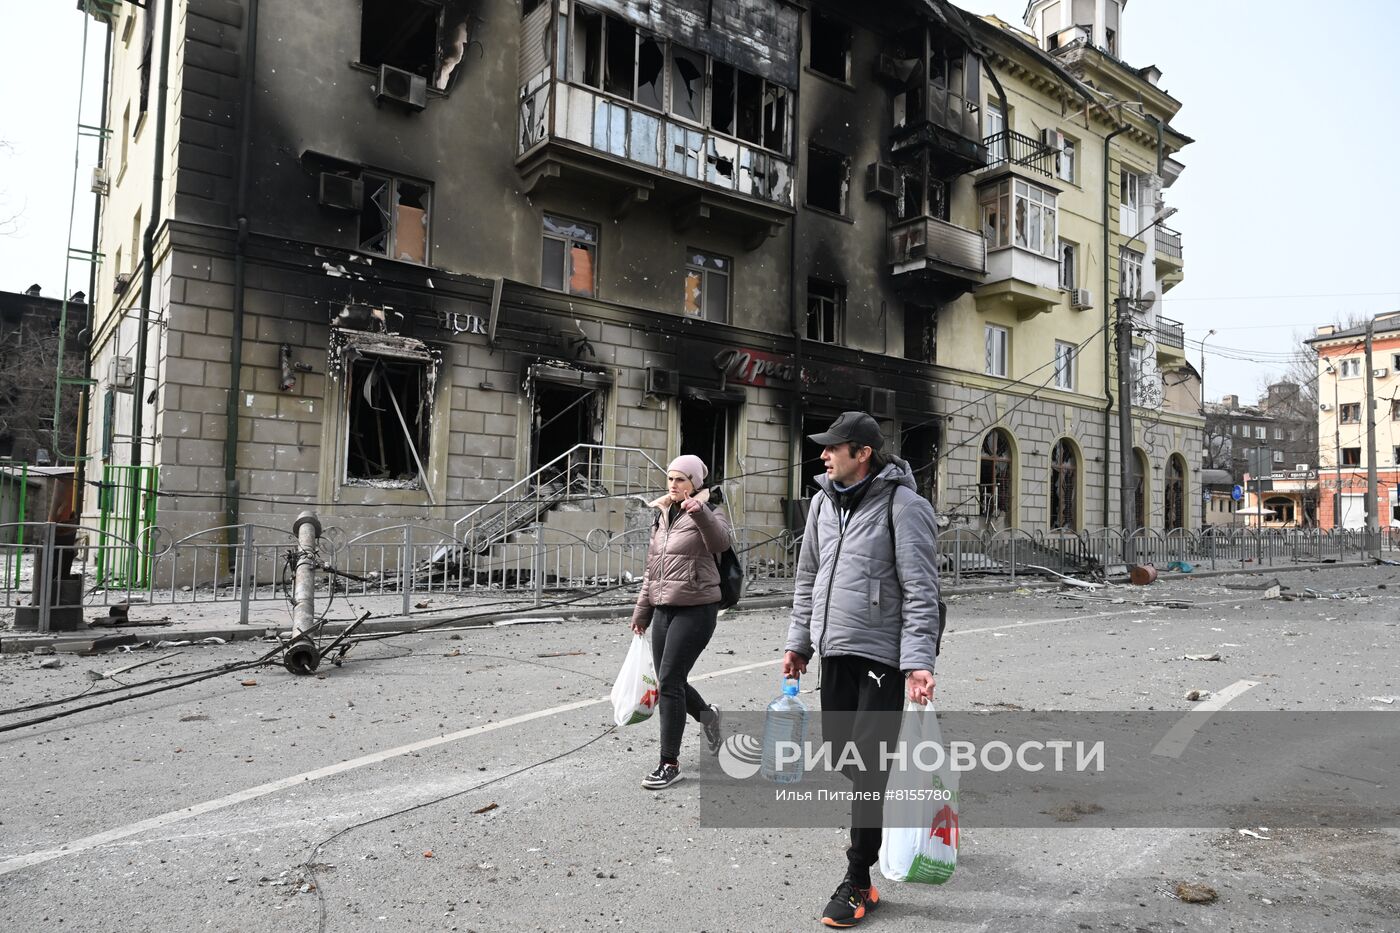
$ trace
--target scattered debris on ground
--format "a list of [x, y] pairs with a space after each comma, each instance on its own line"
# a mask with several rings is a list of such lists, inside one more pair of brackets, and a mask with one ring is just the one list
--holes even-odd
[[1058, 806], [1042, 812], [1053, 817], [1058, 822], [1077, 822], [1082, 816], [1096, 814], [1103, 811], [1103, 807], [1097, 804], [1089, 803], [1071, 802], [1071, 803]]
[[1213, 661], [1217, 662], [1222, 660], [1221, 655], [1217, 652], [1206, 654], [1190, 654], [1184, 655], [1179, 659], [1194, 661]]
[[1183, 901], [1189, 903], [1207, 904], [1215, 902], [1219, 895], [1215, 888], [1207, 884], [1200, 883], [1178, 882], [1175, 886], [1173, 892], [1174, 896]]
[[1212, 695], [1210, 691], [1194, 690], [1194, 689], [1187, 693], [1185, 699], [1195, 702], [1207, 699]]

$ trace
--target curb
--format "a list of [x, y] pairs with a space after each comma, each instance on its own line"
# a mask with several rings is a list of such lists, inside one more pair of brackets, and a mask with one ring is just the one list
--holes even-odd
[[[285, 631], [287, 626], [247, 625], [212, 623], [204, 628], [145, 634], [105, 628], [100, 635], [90, 631], [47, 634], [10, 632], [0, 635], [0, 655], [19, 654], [39, 648], [51, 648], [54, 652], [93, 653], [108, 650], [121, 644], [134, 644], [160, 637], [194, 642], [215, 636], [229, 642], [262, 639], [269, 630]], [[386, 617], [365, 622], [358, 630], [366, 634], [406, 633], [418, 628], [440, 626], [443, 630], [490, 627], [504, 620], [539, 620], [563, 617], [572, 620], [597, 620], [622, 617], [627, 609], [614, 605], [547, 608], [499, 612], [471, 611], [437, 617]], [[1352, 569], [1376, 566], [1372, 561], [1309, 564], [1263, 568], [1202, 570], [1159, 577], [1159, 582], [1239, 575], [1271, 575], [1336, 568]], [[997, 595], [1025, 589], [1033, 591], [1058, 591], [1059, 583], [1029, 576], [1016, 582], [944, 588], [941, 595], [954, 596]], [[746, 599], [741, 609], [731, 610], [732, 615], [791, 606], [791, 594], [773, 594]], [[325, 626], [320, 635], [333, 636], [348, 626], [348, 622]]]

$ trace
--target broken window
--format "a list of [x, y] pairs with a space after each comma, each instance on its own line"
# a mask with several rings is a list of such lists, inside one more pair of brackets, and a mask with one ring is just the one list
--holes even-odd
[[598, 229], [593, 225], [547, 214], [543, 217], [543, 242], [541, 283], [543, 287], [592, 298], [596, 293], [596, 262], [598, 238]]
[[428, 262], [428, 253], [431, 189], [427, 185], [365, 171], [362, 176], [363, 198], [360, 214], [358, 249], [395, 259], [423, 264]]
[[362, 0], [360, 63], [375, 67], [386, 65], [423, 77], [432, 88], [447, 90], [469, 42], [470, 16], [466, 0]]
[[1002, 326], [988, 324], [984, 326], [984, 373], [995, 376], [1006, 377], [1008, 373], [1009, 361], [1009, 330]]
[[812, 70], [847, 84], [850, 79], [850, 58], [852, 34], [849, 26], [819, 11], [813, 11], [811, 23], [811, 44], [809, 56], [809, 65]]
[[1345, 447], [1341, 449], [1342, 466], [1360, 466], [1361, 460], [1360, 447]]
[[1010, 436], [1003, 429], [992, 429], [985, 438], [982, 446], [979, 464], [979, 513], [985, 518], [990, 519], [1010, 515], [1013, 503], [1013, 462]]
[[1060, 288], [1071, 292], [1077, 289], [1077, 249], [1076, 245], [1062, 238], [1059, 242], [1059, 256], [1060, 260], [1059, 279]]
[[665, 53], [661, 42], [655, 38], [643, 35], [639, 41], [637, 53], [637, 80], [636, 101], [643, 106], [659, 111], [664, 110], [663, 81], [665, 69]]
[[1135, 520], [1134, 530], [1147, 527], [1147, 478], [1149, 474], [1149, 464], [1145, 452], [1139, 448], [1135, 448], [1132, 460], [1133, 464], [1133, 484], [1134, 488]]
[[635, 27], [615, 17], [607, 17], [605, 39], [605, 64], [603, 90], [632, 100], [636, 73], [637, 40]]
[[913, 162], [900, 167], [898, 189], [896, 197], [896, 209], [899, 219], [904, 220], [927, 216], [947, 221], [949, 217], [949, 207], [945, 183], [930, 170], [926, 152]]
[[937, 308], [906, 305], [904, 312], [904, 326], [905, 332], [904, 355], [906, 359], [927, 363], [936, 363], [937, 327]]
[[688, 316], [719, 322], [727, 322], [731, 275], [731, 262], [728, 258], [712, 255], [691, 248], [687, 253], [685, 273], [683, 313]]
[[1185, 528], [1185, 484], [1186, 484], [1184, 463], [1179, 456], [1174, 455], [1168, 459], [1168, 472], [1164, 500], [1164, 528], [1169, 531]]
[[901, 431], [900, 456], [907, 461], [914, 478], [918, 494], [932, 502], [937, 501], [937, 472], [939, 428], [936, 423], [921, 422], [905, 428]]
[[807, 339], [825, 343], [838, 343], [841, 339], [844, 321], [845, 301], [845, 289], [840, 284], [816, 278], [809, 278], [807, 304]]
[[807, 179], [806, 202], [808, 206], [845, 216], [850, 176], [850, 159], [842, 154], [809, 143], [807, 153]]
[[690, 122], [703, 123], [705, 107], [706, 55], [672, 46], [671, 94], [671, 113]]
[[1357, 403], [1342, 403], [1339, 410], [1340, 414], [1340, 422], [1343, 424], [1358, 424], [1361, 420], [1361, 405], [1358, 401]]
[[1126, 248], [1121, 251], [1120, 262], [1121, 266], [1120, 275], [1120, 296], [1126, 298], [1138, 298], [1142, 295], [1143, 275], [1143, 254]]
[[[730, 65], [715, 60], [713, 67], [711, 86], [712, 94], [710, 126], [717, 132], [729, 135], [738, 135], [736, 131], [736, 106], [738, 91], [738, 78], [739, 70]], [[753, 107], [755, 118], [758, 107]]]
[[1052, 449], [1052, 463], [1050, 513], [1050, 526], [1052, 530], [1078, 531], [1077, 511], [1078, 459], [1073, 444], [1066, 438], [1061, 438]]
[[982, 221], [982, 233], [987, 237], [989, 250], [1014, 245], [1057, 260], [1057, 196], [1055, 192], [1018, 179], [1004, 179], [999, 182], [981, 187], [978, 195]]
[[429, 452], [431, 413], [431, 367], [429, 363], [361, 353], [348, 366], [346, 407], [347, 429], [345, 484], [386, 486], [392, 488], [423, 488], [423, 471]]

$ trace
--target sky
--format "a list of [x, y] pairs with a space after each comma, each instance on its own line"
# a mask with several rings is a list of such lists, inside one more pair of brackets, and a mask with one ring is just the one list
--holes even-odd
[[[1185, 324], [1188, 358], [1200, 368], [1205, 337], [1205, 397], [1234, 394], [1251, 403], [1267, 383], [1281, 377], [1317, 324], [1400, 309], [1400, 251], [1387, 231], [1400, 217], [1400, 185], [1390, 164], [1400, 148], [1400, 123], [1393, 119], [1393, 98], [1400, 89], [1400, 63], [1388, 27], [1393, 6], [1385, 0], [1335, 0], [1321, 16], [1316, 4], [1292, 0], [1130, 0], [1122, 21], [1122, 57], [1136, 67], [1155, 64], [1165, 73], [1160, 86], [1184, 104], [1173, 125], [1197, 141], [1178, 154], [1187, 170], [1164, 197], [1180, 211], [1168, 223], [1183, 234], [1186, 280], [1165, 296], [1162, 313]], [[37, 282], [48, 296], [61, 294], [67, 270], [69, 292], [87, 289], [87, 269], [79, 262], [64, 270], [76, 150], [78, 190], [72, 246], [89, 249], [93, 200], [87, 189], [97, 150], [90, 140], [76, 149], [80, 86], [87, 89], [80, 122], [99, 121], [103, 31], [90, 21], [86, 81], [79, 81], [84, 19], [70, 0], [43, 0], [10, 19], [26, 27], [0, 30], [0, 58], [14, 74], [45, 74], [33, 92], [0, 94], [0, 289], [18, 292]], [[1026, 0], [956, 0], [960, 7], [1020, 25]]]

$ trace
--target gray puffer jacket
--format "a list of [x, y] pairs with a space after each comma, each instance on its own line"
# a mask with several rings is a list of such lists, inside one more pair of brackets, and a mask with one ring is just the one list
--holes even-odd
[[[903, 671], [934, 670], [940, 628], [935, 516], [931, 504], [919, 494], [907, 462], [895, 458], [880, 472], [843, 524], [831, 480], [824, 475], [815, 479], [824, 491], [813, 498], [801, 547], [786, 649], [810, 659], [815, 649], [824, 656], [853, 655], [881, 662]], [[891, 495], [898, 554], [894, 552], [888, 521]]]
[[693, 513], [681, 511], [672, 524], [669, 513], [671, 499], [665, 495], [650, 504], [661, 511], [649, 543], [645, 573], [632, 621], [650, 625], [655, 605], [682, 606], [706, 605], [721, 601], [720, 580], [715, 557], [733, 545], [733, 539], [729, 522], [722, 508], [708, 506], [709, 490], [703, 489], [693, 497], [703, 505]]

